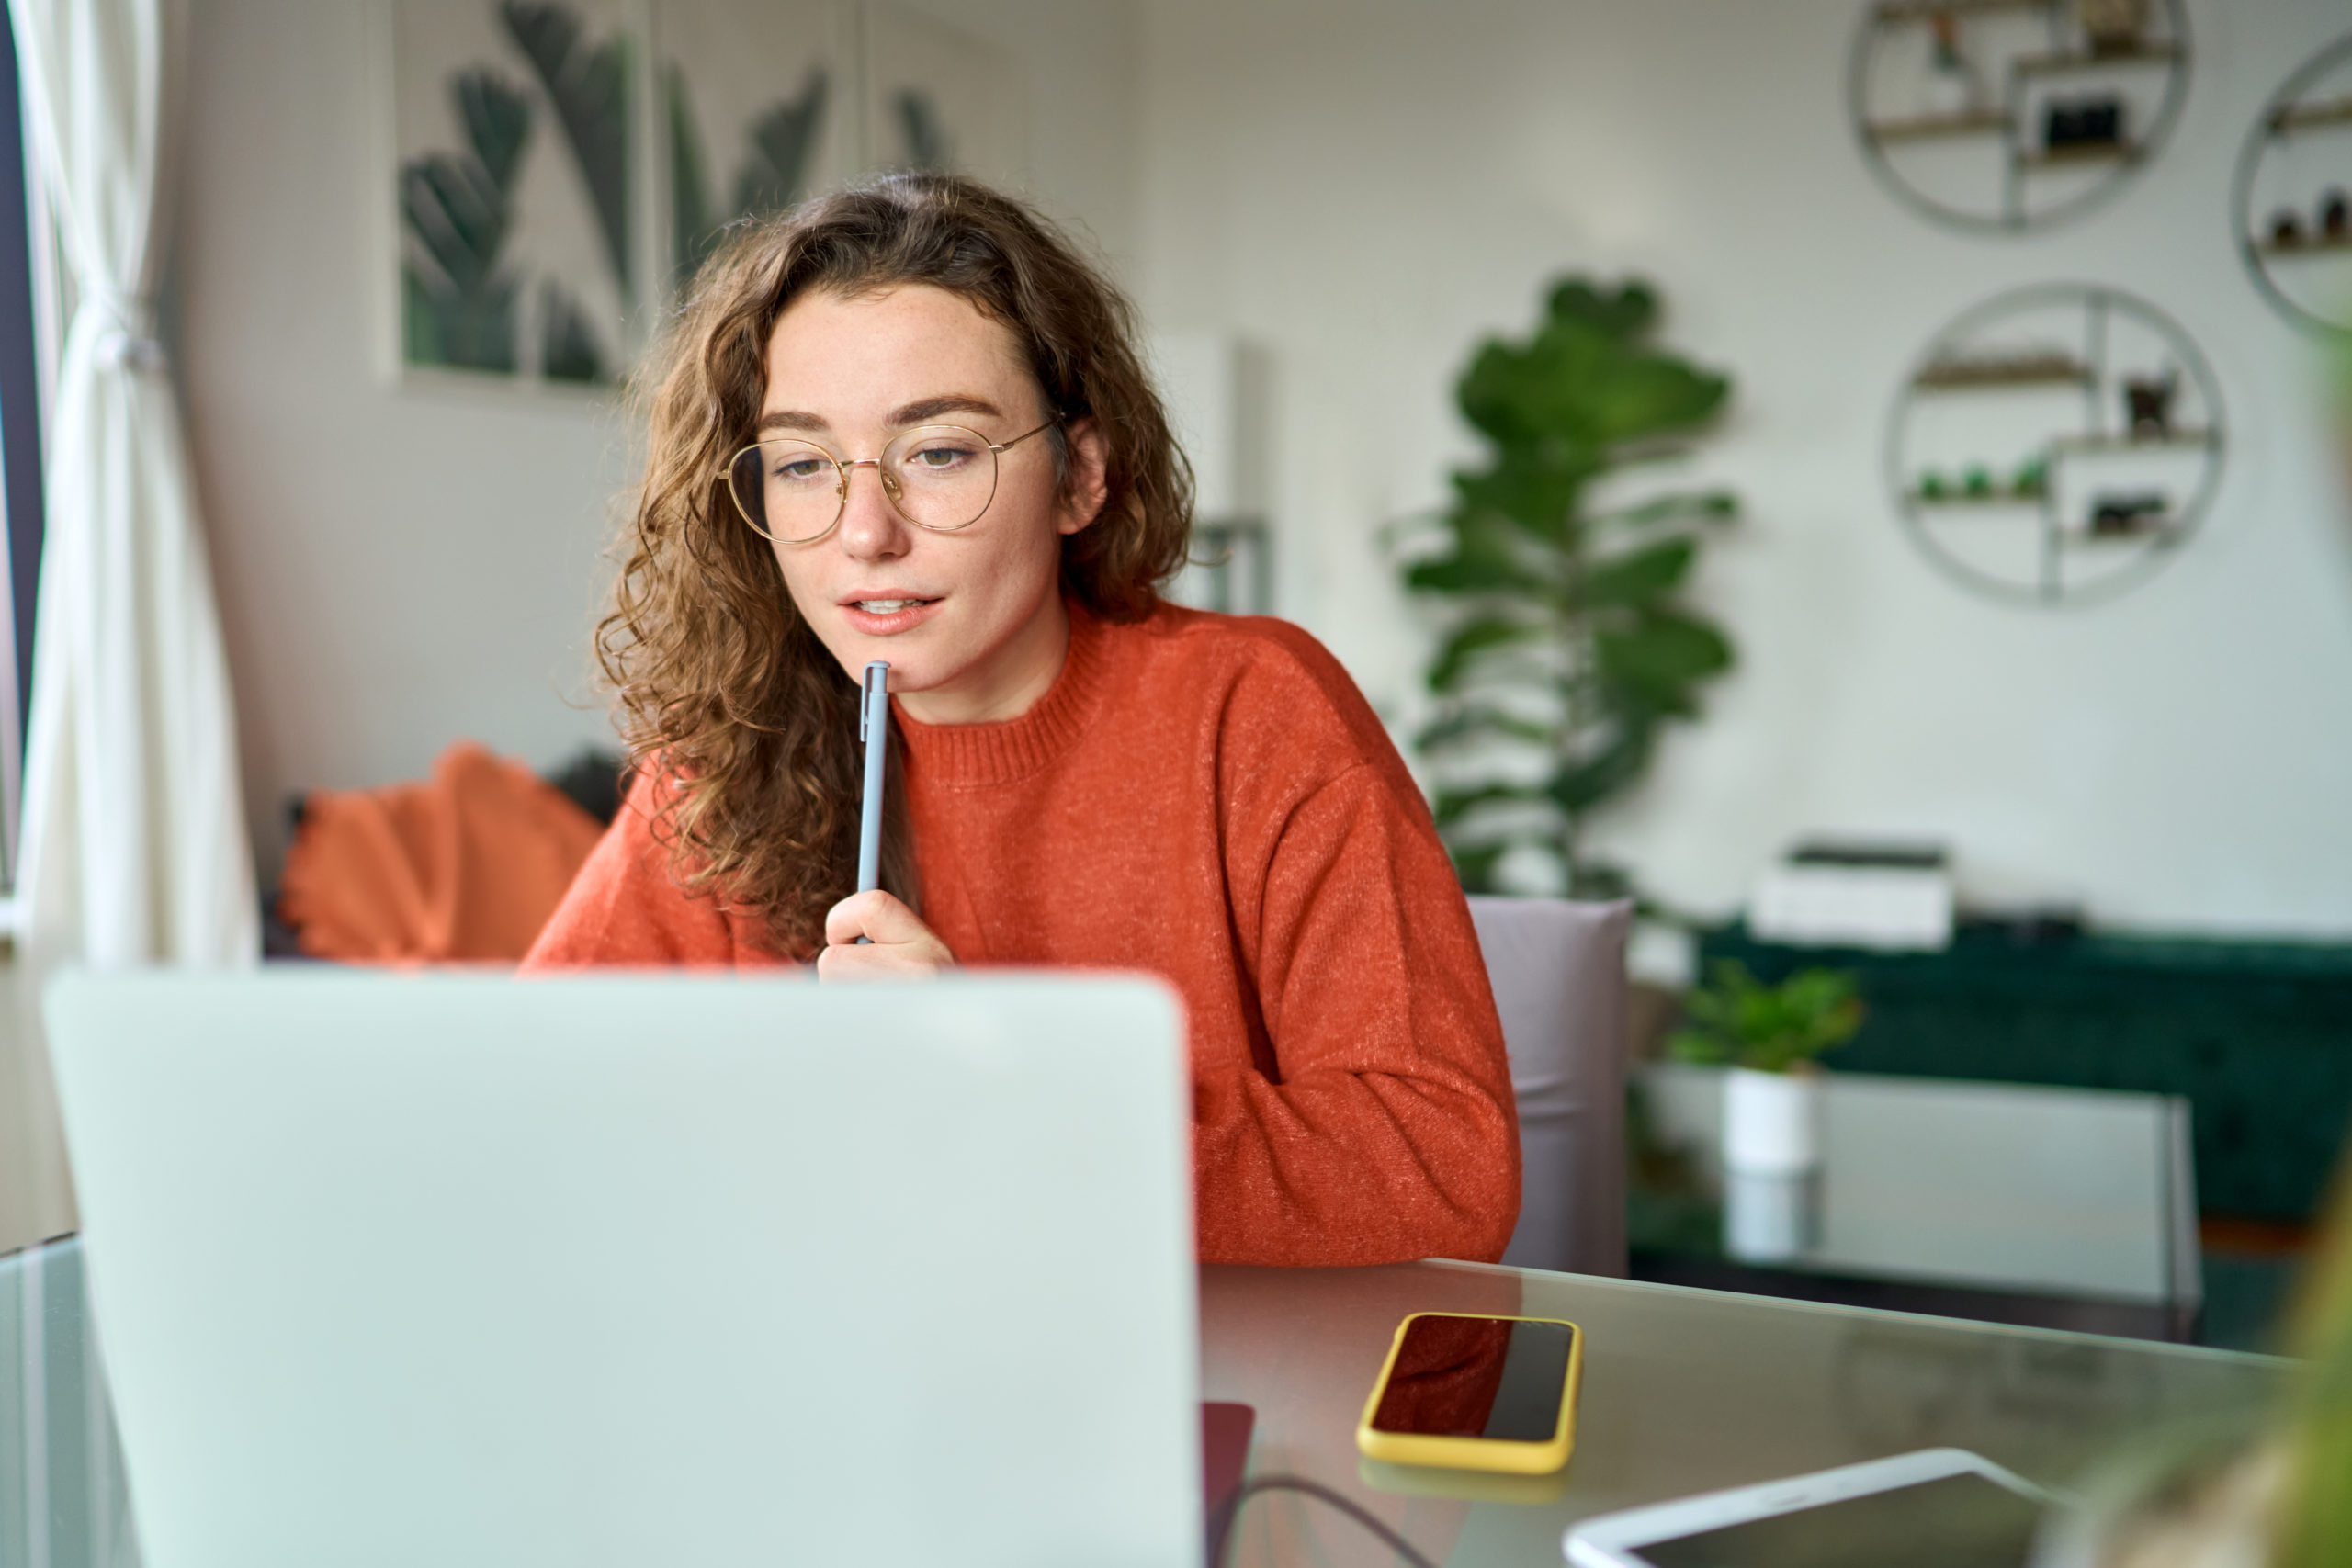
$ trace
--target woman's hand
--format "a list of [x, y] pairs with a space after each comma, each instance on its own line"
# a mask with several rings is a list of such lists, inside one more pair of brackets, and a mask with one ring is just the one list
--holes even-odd
[[[817, 973], [821, 981], [922, 978], [954, 966], [955, 960], [944, 942], [902, 902], [886, 891], [873, 890], [852, 895], [831, 908], [826, 919], [826, 947], [817, 955]], [[870, 939], [869, 945], [857, 945], [860, 935]]]

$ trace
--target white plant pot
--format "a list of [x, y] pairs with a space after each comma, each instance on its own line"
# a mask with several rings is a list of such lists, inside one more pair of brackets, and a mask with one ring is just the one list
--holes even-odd
[[1744, 1261], [1774, 1262], [1794, 1258], [1811, 1248], [1815, 1240], [1820, 1147], [1820, 1077], [1811, 1069], [1778, 1074], [1736, 1067], [1727, 1072], [1724, 1086], [1722, 1153], [1724, 1176], [1724, 1247], [1730, 1255]]

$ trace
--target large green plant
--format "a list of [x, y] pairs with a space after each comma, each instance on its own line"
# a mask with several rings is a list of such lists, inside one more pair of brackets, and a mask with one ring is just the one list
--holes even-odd
[[1595, 511], [1588, 502], [1597, 483], [1622, 468], [1677, 455], [1719, 414], [1729, 382], [1652, 344], [1660, 309], [1652, 289], [1635, 281], [1609, 291], [1572, 277], [1553, 288], [1538, 328], [1525, 339], [1489, 339], [1476, 349], [1456, 389], [1460, 410], [1490, 447], [1485, 464], [1453, 473], [1446, 550], [1407, 568], [1409, 587], [1447, 600], [1453, 613], [1426, 675], [1438, 708], [1416, 742], [1445, 779], [1433, 806], [1466, 886], [1487, 890], [1503, 854], [1529, 843], [1555, 855], [1572, 897], [1604, 897], [1625, 890], [1624, 874], [1587, 858], [1579, 838], [1589, 813], [1643, 776], [1663, 726], [1698, 714], [1698, 687], [1732, 666], [1733, 648], [1720, 629], [1679, 600], [1706, 525], [1733, 517], [1736, 502], [1724, 491], [1677, 491]]

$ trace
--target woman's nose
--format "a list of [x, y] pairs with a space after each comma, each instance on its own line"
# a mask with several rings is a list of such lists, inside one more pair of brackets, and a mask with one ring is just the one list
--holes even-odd
[[883, 470], [876, 464], [858, 464], [847, 469], [847, 487], [837, 536], [842, 548], [854, 558], [865, 560], [890, 559], [906, 553], [910, 532], [887, 493]]

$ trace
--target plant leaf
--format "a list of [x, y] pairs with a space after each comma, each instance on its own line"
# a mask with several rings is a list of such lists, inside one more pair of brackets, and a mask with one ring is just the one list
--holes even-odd
[[1729, 669], [1733, 655], [1727, 639], [1713, 626], [1683, 615], [1649, 607], [1630, 629], [1600, 632], [1594, 638], [1598, 663], [1604, 679], [1628, 687], [1663, 712], [1682, 716], [1695, 711], [1695, 700], [1690, 689], [1694, 682]]
[[673, 62], [664, 79], [671, 158], [672, 245], [677, 278], [682, 282], [692, 277], [716, 247], [720, 231], [712, 214], [703, 152], [682, 69]]
[[1679, 492], [1658, 497], [1634, 506], [1599, 513], [1589, 519], [1591, 524], [1639, 527], [1664, 522], [1689, 520], [1724, 521], [1738, 516], [1737, 498], [1725, 491], [1693, 491]]
[[823, 69], [810, 68], [797, 96], [777, 102], [757, 119], [749, 131], [751, 148], [737, 180], [735, 207], [738, 217], [753, 218], [790, 209], [807, 196], [816, 146], [822, 130], [830, 82]]
[[1583, 814], [1638, 779], [1646, 767], [1654, 748], [1651, 727], [1626, 725], [1607, 745], [1591, 756], [1558, 771], [1546, 786], [1546, 792], [1563, 811], [1573, 817]]
[[950, 166], [951, 153], [935, 102], [928, 92], [909, 88], [898, 93], [892, 102], [893, 115], [898, 123], [906, 151], [905, 167], [920, 172], [944, 172]]
[[531, 65], [555, 109], [596, 215], [612, 270], [625, 299], [634, 297], [628, 234], [628, 106], [626, 43], [618, 32], [601, 44], [590, 44], [577, 13], [560, 0], [503, 0], [498, 12], [504, 28]]
[[1453, 707], [1427, 725], [1414, 737], [1417, 750], [1433, 750], [1471, 741], [1501, 738], [1545, 745], [1556, 744], [1558, 737], [1555, 726], [1516, 716], [1486, 704], [1468, 704]]
[[502, 194], [510, 193], [532, 127], [529, 100], [495, 73], [482, 68], [458, 73], [451, 82], [452, 96], [470, 149], [491, 181]]
[[1544, 454], [1514, 454], [1481, 470], [1460, 470], [1452, 475], [1452, 483], [1465, 513], [1490, 513], [1507, 520], [1526, 535], [1555, 547], [1568, 542], [1583, 487], [1605, 468], [1597, 449], [1555, 444], [1557, 450]]
[[1660, 597], [1676, 588], [1688, 574], [1697, 550], [1696, 541], [1686, 537], [1668, 539], [1643, 548], [1610, 558], [1589, 570], [1578, 586], [1578, 597], [1588, 605], [1639, 605]]
[[548, 379], [585, 384], [601, 384], [611, 380], [604, 355], [589, 319], [576, 299], [554, 278], [543, 278], [540, 291], [541, 372]]
[[1494, 877], [1498, 863], [1512, 846], [1507, 841], [1449, 849], [1464, 892], [1483, 894], [1495, 892]]
[[1531, 586], [1529, 575], [1507, 558], [1491, 555], [1457, 555], [1416, 562], [1407, 570], [1408, 586], [1423, 591], [1452, 593], [1524, 590]]
[[1501, 783], [1489, 783], [1464, 789], [1440, 789], [1432, 802], [1432, 816], [1441, 827], [1458, 822], [1465, 816], [1482, 807], [1500, 803], [1527, 803], [1546, 798], [1540, 787]]
[[1479, 657], [1495, 650], [1531, 640], [1543, 634], [1544, 627], [1502, 615], [1483, 615], [1464, 623], [1443, 640], [1427, 675], [1430, 689], [1440, 691], [1451, 689]]

